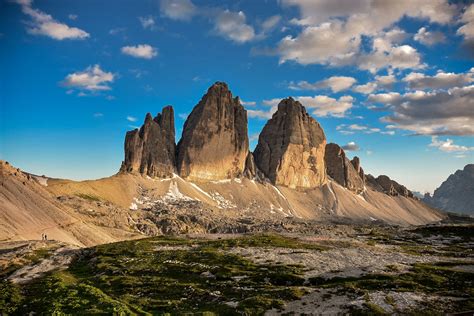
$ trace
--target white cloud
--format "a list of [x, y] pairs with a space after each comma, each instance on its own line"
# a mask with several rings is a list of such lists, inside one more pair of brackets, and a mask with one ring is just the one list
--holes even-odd
[[267, 111], [261, 110], [247, 110], [247, 113], [248, 117], [252, 118], [265, 119], [270, 119], [272, 116], [275, 111], [276, 113], [277, 108], [273, 108], [273, 106], [271, 109]]
[[435, 90], [430, 92], [418, 91], [407, 93], [401, 95], [397, 93], [370, 95], [368, 99], [370, 102], [381, 103], [385, 105], [388, 110], [393, 112], [390, 115], [383, 117], [382, 121], [392, 124], [392, 128], [402, 129], [412, 131], [417, 134], [432, 135], [474, 135], [474, 113], [472, 105], [474, 104], [474, 85], [453, 88], [446, 90]]
[[[374, 72], [382, 68], [408, 68], [419, 66], [420, 56], [415, 49], [407, 45], [392, 45], [400, 43], [407, 35], [399, 29], [385, 31], [405, 16], [416, 18], [427, 19], [431, 22], [445, 24], [452, 21], [457, 9], [457, 5], [451, 5], [445, 0], [410, 0], [388, 1], [355, 0], [347, 1], [322, 0], [318, 1], [300, 0], [282, 0], [283, 5], [298, 6], [301, 18], [292, 22], [302, 26], [302, 32], [295, 36], [287, 36], [280, 41], [277, 49], [281, 62], [292, 60], [301, 64], [346, 65], [361, 65], [360, 69], [365, 69]], [[365, 53], [361, 52], [361, 45], [362, 35], [374, 39], [374, 45], [373, 52]]]
[[264, 20], [261, 25], [262, 29], [264, 33], [268, 32], [272, 30], [279, 24], [281, 20], [281, 16], [279, 15], [274, 15]]
[[97, 112], [98, 113], [94, 113], [93, 116], [95, 118], [99, 118], [104, 116], [103, 113]]
[[176, 20], [189, 21], [197, 12], [197, 7], [193, 4], [191, 0], [161, 0], [160, 5], [160, 9], [163, 15], [171, 19]]
[[240, 103], [244, 106], [255, 106], [256, 104], [256, 102], [254, 101], [248, 101], [240, 100]]
[[128, 55], [139, 58], [150, 59], [154, 57], [158, 54], [157, 50], [153, 47], [147, 44], [140, 44], [142, 45], [130, 46], [125, 46], [121, 48], [121, 52]]
[[458, 145], [454, 144], [454, 141], [448, 138], [444, 141], [440, 140], [439, 141], [437, 136], [432, 136], [431, 142], [428, 146], [437, 148], [441, 151], [451, 153], [461, 153], [474, 150], [474, 147], [470, 147]]
[[110, 90], [109, 84], [114, 81], [115, 75], [110, 72], [106, 72], [101, 69], [99, 65], [93, 65], [95, 66], [90, 66], [83, 71], [74, 73], [67, 75], [63, 82], [64, 86], [71, 88], [75, 88], [81, 90], [95, 91]]
[[137, 120], [137, 118], [132, 116], [127, 116], [126, 119], [131, 122], [136, 122]]
[[462, 16], [461, 21], [465, 23], [464, 25], [460, 27], [457, 31], [457, 34], [464, 36], [465, 40], [470, 40], [474, 39], [474, 4], [471, 4], [469, 7], [468, 6]]
[[139, 20], [141, 24], [144, 29], [153, 29], [155, 26], [155, 21], [152, 15], [147, 17], [139, 17]]
[[313, 97], [308, 96], [304, 96], [296, 97], [295, 99], [303, 104], [307, 108], [311, 109], [314, 115], [322, 117], [328, 116], [339, 117], [344, 117], [347, 111], [351, 109], [353, 105], [353, 97], [348, 95], [342, 96], [338, 99], [337, 99], [322, 95], [318, 95]]
[[68, 17], [70, 20], [76, 20], [78, 17], [78, 15], [74, 14], [69, 14]]
[[352, 77], [342, 76], [333, 76], [327, 79], [313, 83], [309, 83], [306, 81], [301, 81], [297, 83], [290, 83], [289, 89], [300, 90], [312, 90], [327, 89], [331, 89], [335, 93], [345, 90], [349, 88], [356, 83], [356, 79]]
[[238, 43], [244, 43], [252, 40], [256, 37], [253, 27], [247, 24], [245, 14], [241, 11], [237, 12], [233, 12], [228, 10], [224, 10], [217, 14], [215, 21], [215, 31], [220, 35], [228, 39]]
[[180, 118], [183, 120], [186, 120], [189, 114], [187, 113], [179, 113], [178, 116]]
[[369, 94], [377, 90], [386, 89], [391, 87], [396, 81], [396, 79], [394, 75], [388, 75], [384, 76], [375, 76], [375, 81], [373, 82], [369, 82], [363, 85], [359, 85], [354, 87], [353, 90], [356, 92], [363, 94]]
[[353, 141], [343, 146], [342, 145], [342, 149], [346, 150], [347, 151], [359, 151], [360, 149], [359, 145], [358, 145], [354, 142]]
[[352, 130], [367, 130], [368, 127], [366, 126], [364, 126], [356, 124], [351, 124], [353, 125], [349, 125], [348, 128]]
[[428, 46], [432, 46], [436, 44], [445, 42], [447, 40], [446, 39], [445, 35], [441, 32], [431, 32], [426, 29], [426, 27], [421, 27], [418, 31], [414, 36], [414, 40], [415, 40], [423, 44]]
[[32, 7], [32, 1], [24, 0], [17, 0], [16, 2], [21, 5], [23, 13], [31, 17], [31, 21], [27, 21], [27, 29], [28, 33], [36, 35], [44, 35], [57, 40], [72, 39], [83, 39], [87, 38], [91, 35], [85, 31], [75, 27], [71, 27], [63, 23], [56, 21], [52, 16]]
[[406, 75], [402, 80], [407, 83], [409, 88], [414, 89], [438, 89], [455, 87], [459, 87], [474, 82], [474, 68], [469, 71], [465, 73], [446, 73], [440, 70], [435, 76], [427, 76], [421, 73], [413, 72]]

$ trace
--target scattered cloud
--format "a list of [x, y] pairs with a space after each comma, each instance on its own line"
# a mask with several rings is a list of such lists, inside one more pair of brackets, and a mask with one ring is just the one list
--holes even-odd
[[276, 28], [276, 26], [280, 23], [281, 19], [282, 19], [280, 15], [273, 15], [263, 21], [261, 25], [262, 31], [265, 33], [269, 32]]
[[428, 146], [437, 148], [441, 151], [451, 153], [462, 153], [474, 150], [474, 147], [470, 147], [458, 145], [454, 144], [453, 140], [448, 138], [444, 142], [443, 140], [439, 140], [437, 136], [432, 136], [430, 145]]
[[341, 76], [332, 76], [330, 78], [313, 83], [310, 83], [306, 81], [300, 81], [297, 83], [290, 83], [289, 88], [295, 90], [312, 90], [327, 89], [331, 89], [335, 93], [348, 89], [358, 81], [354, 77]]
[[33, 0], [16, 0], [17, 3], [21, 5], [22, 12], [30, 17], [32, 19], [26, 22], [27, 28], [27, 32], [34, 35], [43, 35], [57, 40], [72, 39], [84, 39], [90, 37], [90, 34], [83, 30], [76, 27], [71, 27], [54, 19], [51, 15], [45, 13], [37, 9], [32, 8]]
[[174, 20], [189, 21], [193, 16], [197, 14], [197, 7], [193, 4], [191, 0], [161, 0], [160, 5], [160, 10], [163, 15], [169, 18]]
[[125, 46], [121, 48], [121, 52], [124, 54], [132, 56], [138, 58], [150, 59], [158, 55], [157, 49], [147, 44], [140, 44], [142, 45], [130, 46]]
[[187, 113], [179, 113], [178, 116], [180, 118], [183, 120], [186, 120], [189, 114]]
[[445, 35], [441, 32], [436, 32], [438, 31], [431, 32], [426, 29], [426, 27], [421, 27], [418, 31], [414, 36], [414, 40], [428, 46], [432, 46], [441, 43], [445, 43], [446, 39]]
[[342, 96], [338, 99], [337, 99], [322, 95], [318, 95], [313, 97], [306, 96], [296, 97], [296, 99], [300, 102], [306, 107], [312, 110], [312, 113], [317, 116], [322, 117], [330, 116], [337, 117], [344, 117], [347, 111], [351, 109], [353, 105], [354, 100], [352, 96], [348, 95]]
[[407, 83], [408, 87], [412, 89], [439, 89], [463, 86], [472, 82], [474, 82], [474, 68], [471, 68], [471, 70], [465, 73], [446, 73], [440, 70], [435, 76], [428, 76], [421, 73], [413, 72], [406, 75], [402, 80]]
[[103, 113], [97, 112], [98, 113], [94, 113], [93, 116], [95, 118], [99, 118], [104, 116]]
[[241, 11], [237, 12], [233, 12], [228, 10], [224, 10], [217, 14], [215, 21], [215, 31], [220, 35], [224, 37], [237, 43], [244, 43], [250, 41], [254, 39], [256, 35], [253, 27], [246, 23], [246, 18], [245, 14]]
[[384, 76], [375, 76], [375, 81], [366, 83], [362, 85], [358, 85], [353, 88], [353, 91], [363, 94], [369, 94], [375, 91], [387, 89], [391, 88], [396, 81], [396, 77], [392, 74]]
[[85, 90], [93, 92], [99, 91], [110, 90], [109, 84], [113, 82], [116, 76], [112, 73], [103, 71], [97, 63], [96, 65], [87, 67], [84, 71], [77, 72], [67, 75], [63, 82], [64, 86], [70, 89], [76, 89], [81, 90], [80, 94], [85, 94], [84, 92]]
[[254, 101], [248, 101], [240, 100], [240, 103], [244, 106], [256, 106], [256, 102]]
[[132, 116], [127, 116], [126, 119], [131, 122], [136, 122], [137, 120], [137, 118]]
[[127, 30], [126, 29], [125, 27], [117, 27], [119, 28], [114, 28], [110, 30], [109, 29], [109, 34], [114, 35], [121, 34], [119, 33], [123, 33]]
[[141, 24], [144, 29], [148, 29], [153, 30], [155, 27], [155, 21], [153, 16], [149, 16], [145, 17], [140, 17], [138, 18]]
[[[421, 66], [421, 57], [414, 47], [399, 44], [407, 37], [405, 33], [397, 28], [390, 30], [393, 25], [405, 16], [415, 18], [426, 19], [432, 23], [446, 24], [452, 21], [457, 12], [457, 6], [442, 0], [411, 0], [389, 1], [375, 1], [357, 0], [344, 2], [328, 0], [315, 1], [301, 0], [281, 0], [283, 6], [298, 6], [301, 18], [292, 20], [293, 24], [301, 26], [303, 30], [295, 36], [289, 35], [283, 38], [277, 46], [277, 52], [280, 57], [280, 62], [293, 61], [304, 65], [309, 64], [317, 64], [338, 66], [349, 65], [357, 65], [361, 69], [376, 72], [383, 68], [402, 69], [417, 67]], [[363, 36], [373, 40], [372, 52], [365, 52], [361, 49]]]
[[70, 20], [76, 20], [78, 17], [78, 15], [74, 14], [69, 14], [68, 17]]
[[343, 149], [347, 151], [359, 151], [360, 149], [359, 145], [358, 145], [354, 142], [353, 141], [346, 144], [347, 145], [342, 146], [342, 150]]
[[474, 135], [474, 112], [471, 105], [474, 104], [474, 85], [453, 88], [446, 90], [435, 90], [430, 92], [418, 91], [406, 93], [402, 95], [394, 92], [385, 94], [381, 94], [369, 95], [368, 102], [380, 103], [384, 105], [386, 109], [392, 112], [391, 114], [382, 118], [382, 121], [391, 124], [393, 129], [400, 129], [412, 131], [416, 134], [429, 135]]

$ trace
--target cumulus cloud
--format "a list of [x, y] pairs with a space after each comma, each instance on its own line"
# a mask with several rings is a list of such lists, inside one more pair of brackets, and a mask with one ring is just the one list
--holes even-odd
[[141, 24], [144, 29], [150, 29], [152, 30], [155, 26], [155, 21], [152, 15], [147, 17], [139, 17], [139, 20]]
[[368, 101], [383, 104], [392, 114], [382, 118], [383, 121], [391, 124], [391, 128], [407, 130], [412, 131], [416, 134], [431, 135], [474, 135], [474, 112], [472, 106], [474, 103], [474, 85], [453, 88], [446, 90], [435, 90], [430, 92], [418, 91], [406, 93], [402, 95], [394, 92], [385, 94], [375, 94], [369, 96]]
[[110, 72], [106, 72], [101, 69], [99, 65], [96, 65], [87, 67], [84, 71], [77, 72], [67, 75], [63, 82], [64, 87], [73, 88], [80, 90], [85, 90], [93, 92], [96, 91], [111, 90], [109, 84], [113, 82], [115, 78], [114, 74]]
[[348, 95], [342, 96], [338, 99], [337, 99], [322, 95], [318, 95], [313, 97], [308, 96], [304, 96], [296, 97], [295, 99], [302, 103], [305, 107], [311, 109], [313, 114], [320, 117], [330, 116], [337, 117], [344, 117], [347, 111], [351, 109], [353, 105], [353, 97]]
[[[337, 99], [322, 95], [318, 95], [316, 96], [297, 96], [292, 98], [298, 101], [310, 112], [316, 116], [321, 117], [344, 117], [347, 111], [351, 109], [353, 105], [353, 98], [348, 95], [342, 96], [338, 99]], [[277, 111], [278, 105], [282, 99], [278, 98], [263, 100], [262, 105], [269, 108], [268, 110], [252, 109], [247, 110], [248, 116], [252, 118], [267, 119], [271, 118], [273, 114]]]
[[396, 81], [396, 80], [395, 76], [391, 74], [392, 75], [380, 76], [375, 76], [375, 81], [366, 83], [362, 85], [358, 85], [353, 88], [353, 91], [363, 94], [369, 94], [377, 90], [386, 89], [391, 88], [392, 86]]
[[336, 130], [340, 132], [341, 134], [350, 135], [354, 134], [357, 132], [361, 132], [365, 134], [371, 134], [378, 133], [386, 135], [393, 135], [396, 133], [393, 131], [383, 131], [379, 128], [372, 127], [364, 125], [354, 124], [349, 125], [345, 124], [341, 124], [336, 127]]
[[346, 144], [347, 145], [342, 146], [342, 150], [343, 149], [347, 151], [359, 151], [360, 149], [359, 145], [358, 145], [354, 142], [353, 141]]
[[[424, 19], [441, 24], [449, 23], [456, 13], [457, 7], [444, 0], [421, 0], [377, 1], [361, 0], [345, 1], [323, 0], [319, 1], [297, 0], [282, 0], [283, 5], [290, 6], [298, 6], [300, 13], [300, 17], [292, 22], [303, 27], [301, 33], [295, 36], [288, 35], [279, 42], [277, 49], [281, 62], [292, 60], [301, 64], [346, 65], [360, 65], [360, 68], [374, 72], [386, 67], [397, 68], [405, 68], [418, 67], [420, 63], [420, 57], [418, 53], [413, 47], [406, 45], [394, 45], [402, 41], [407, 36], [399, 29], [386, 31], [405, 16]], [[373, 39], [374, 43], [373, 51], [368, 53], [361, 52], [362, 35]]]
[[428, 46], [432, 46], [436, 44], [442, 43], [446, 41], [446, 39], [445, 35], [441, 32], [431, 32], [426, 29], [426, 27], [421, 27], [418, 31], [414, 36], [414, 40], [415, 40], [423, 44]]
[[334, 76], [327, 79], [313, 83], [310, 83], [306, 81], [301, 81], [297, 83], [290, 83], [289, 88], [295, 90], [312, 90], [327, 89], [331, 89], [335, 93], [349, 88], [356, 83], [356, 79], [352, 77], [342, 76]]
[[137, 118], [132, 116], [127, 116], [126, 119], [131, 122], [136, 122], [137, 120]]
[[197, 7], [193, 4], [191, 0], [161, 0], [160, 5], [160, 10], [163, 15], [169, 18], [174, 20], [189, 21], [197, 12]]
[[465, 73], [446, 73], [440, 70], [435, 76], [428, 76], [421, 73], [415, 72], [410, 73], [405, 76], [402, 81], [406, 82], [409, 88], [414, 89], [440, 89], [445, 88], [458, 87], [463, 86], [469, 84], [474, 81], [474, 68], [471, 68], [471, 70]]
[[246, 18], [245, 14], [241, 11], [237, 12], [233, 12], [228, 10], [224, 10], [219, 13], [215, 19], [215, 31], [220, 35], [224, 37], [237, 43], [244, 43], [252, 40], [256, 37], [253, 27], [247, 24], [246, 23]]
[[474, 40], [474, 4], [472, 4], [468, 7], [467, 7], [461, 18], [461, 22], [464, 22], [464, 25], [460, 27], [457, 31], [457, 34], [464, 36], [465, 40]]
[[158, 55], [157, 49], [147, 44], [140, 44], [142, 45], [130, 46], [125, 46], [121, 48], [121, 52], [124, 54], [132, 56], [138, 58], [150, 59]]
[[454, 144], [453, 140], [448, 138], [444, 142], [443, 140], [439, 140], [437, 136], [433, 136], [429, 145], [430, 147], [434, 147], [444, 152], [453, 153], [461, 153], [474, 150], [474, 147], [470, 147], [458, 145]]
[[27, 29], [28, 33], [36, 35], [43, 35], [57, 40], [72, 39], [83, 39], [87, 38], [91, 35], [83, 30], [76, 27], [71, 27], [64, 23], [55, 20], [52, 16], [32, 7], [32, 0], [17, 0], [16, 2], [21, 5], [22, 12], [30, 17], [31, 20], [27, 22]]

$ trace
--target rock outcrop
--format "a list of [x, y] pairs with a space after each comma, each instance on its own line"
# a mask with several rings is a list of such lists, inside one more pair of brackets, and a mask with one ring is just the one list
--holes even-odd
[[162, 113], [153, 118], [149, 112], [146, 116], [145, 121], [141, 128], [127, 132], [125, 140], [125, 157], [121, 167], [122, 172], [138, 173], [152, 177], [170, 177], [175, 171], [176, 162], [175, 160], [176, 152], [175, 137], [174, 112], [171, 106], [163, 108]]
[[280, 102], [277, 110], [266, 124], [259, 137], [258, 144], [254, 152], [255, 162], [257, 166], [273, 184], [285, 186], [292, 188], [311, 188], [320, 186], [326, 182], [324, 155], [326, 143], [326, 138], [323, 130], [317, 121], [309, 115], [301, 103], [291, 98], [287, 98]]
[[222, 82], [217, 82], [209, 88], [207, 92], [193, 110], [186, 120], [183, 130], [182, 137], [178, 145], [177, 166], [178, 171], [181, 177], [191, 180], [219, 180], [239, 177], [243, 175], [249, 151], [249, 146], [247, 126], [247, 114], [238, 97], [233, 97], [226, 84]]
[[383, 192], [389, 195], [395, 196], [400, 195], [406, 197], [413, 197], [413, 193], [404, 186], [386, 176], [387, 175], [379, 175], [375, 180], [377, 184], [381, 187]]
[[364, 188], [364, 177], [362, 169], [360, 166], [360, 161], [356, 156], [352, 162], [347, 158], [343, 149], [339, 145], [332, 143], [326, 145], [325, 154], [326, 171], [329, 177], [330, 177], [338, 183], [352, 191], [358, 193], [363, 192]]
[[470, 215], [474, 215], [474, 164], [468, 164], [462, 170], [458, 170], [447, 178], [434, 192], [433, 197], [428, 194], [422, 199], [426, 203], [441, 210], [460, 213]]

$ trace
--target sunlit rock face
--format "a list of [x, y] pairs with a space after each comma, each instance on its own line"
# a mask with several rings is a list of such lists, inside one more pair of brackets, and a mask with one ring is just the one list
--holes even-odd
[[226, 83], [218, 82], [209, 88], [207, 92], [188, 117], [184, 125], [182, 137], [178, 145], [177, 165], [178, 173], [184, 178], [192, 180], [217, 180], [228, 179], [242, 176], [244, 172], [249, 150], [247, 123], [247, 112], [241, 104], [238, 97], [234, 98]]
[[273, 184], [302, 189], [320, 186], [326, 182], [326, 177], [324, 157], [326, 142], [325, 134], [318, 122], [308, 114], [301, 103], [291, 98], [287, 98], [280, 102], [277, 110], [266, 124], [259, 137], [259, 141], [254, 153], [256, 165]]
[[176, 160], [175, 130], [174, 121], [174, 112], [172, 106], [166, 106], [154, 119], [149, 112], [146, 116], [145, 121], [141, 128], [127, 132], [124, 145], [125, 157], [121, 167], [122, 172], [138, 173], [152, 177], [169, 177], [175, 172]]
[[364, 190], [364, 176], [359, 160], [356, 156], [352, 162], [347, 158], [343, 149], [339, 145], [332, 143], [326, 145], [325, 155], [325, 159], [327, 174], [334, 180], [341, 185], [354, 192], [359, 193]]

